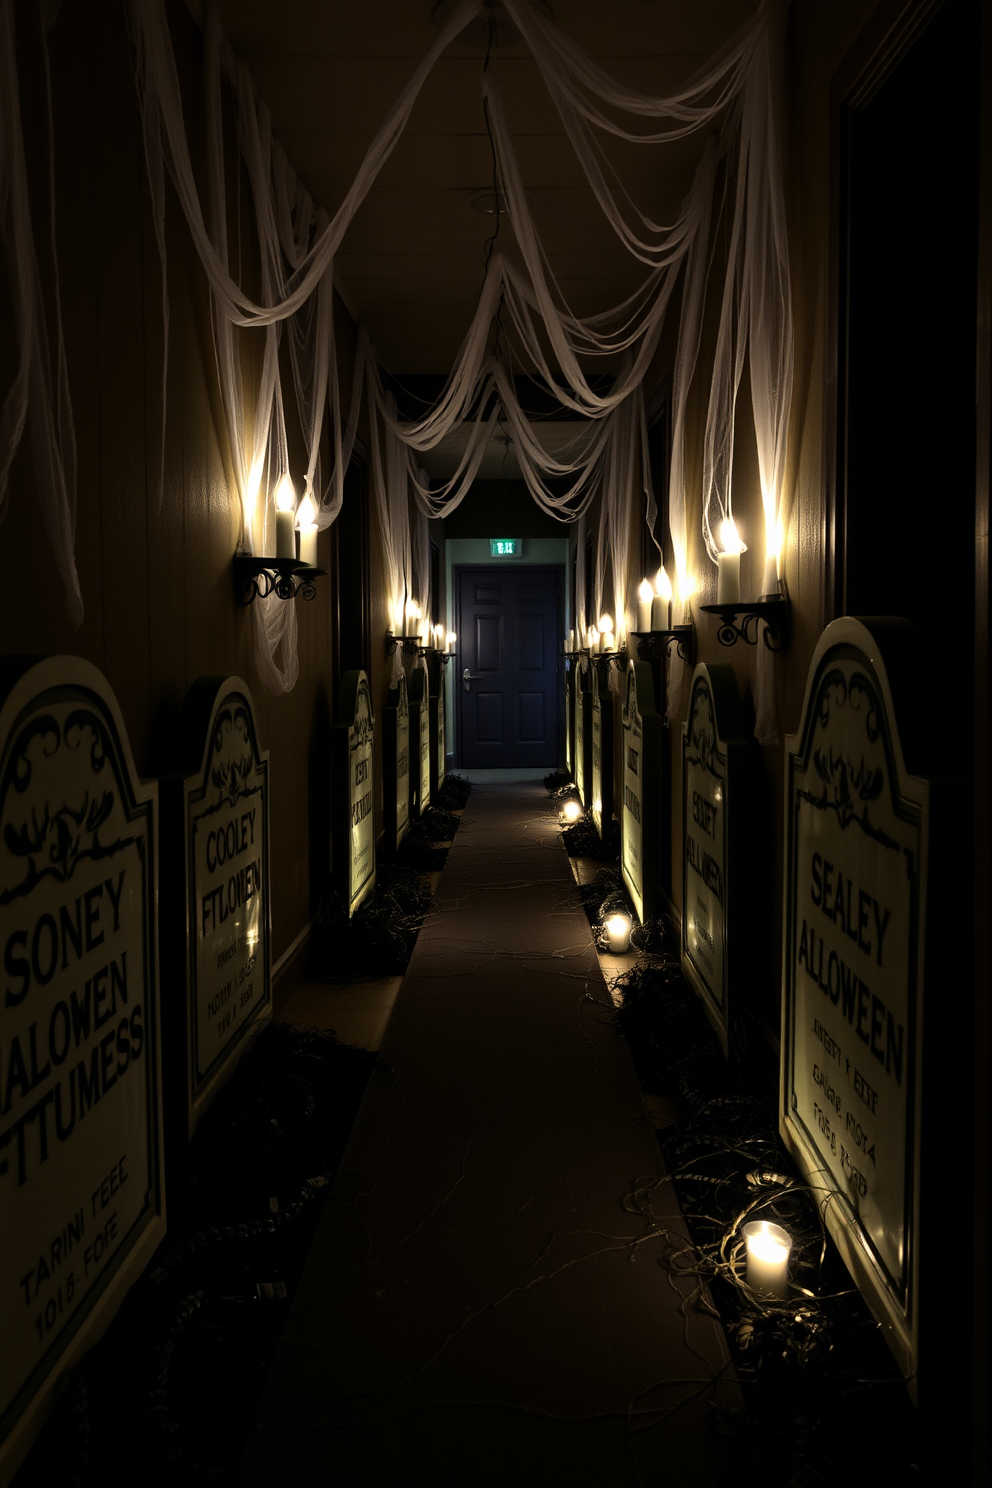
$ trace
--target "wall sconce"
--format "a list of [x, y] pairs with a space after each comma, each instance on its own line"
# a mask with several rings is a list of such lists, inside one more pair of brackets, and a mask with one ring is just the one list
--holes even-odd
[[233, 563], [235, 594], [239, 603], [248, 606], [257, 598], [265, 598], [272, 594], [283, 601], [298, 598], [311, 602], [316, 596], [315, 577], [326, 575], [326, 571], [294, 558], [266, 557], [255, 557], [240, 550], [234, 554]]
[[633, 633], [638, 641], [637, 652], [639, 659], [652, 662], [660, 661], [669, 648], [674, 644], [678, 654], [684, 662], [690, 666], [694, 665], [696, 652], [696, 637], [694, 624], [690, 622], [685, 624], [672, 626], [668, 628]]
[[429, 648], [423, 648], [420, 643], [421, 639], [420, 635], [397, 635], [387, 628], [385, 644], [387, 656], [392, 656], [399, 647], [404, 655], [417, 656], [426, 654]]
[[764, 622], [763, 643], [772, 653], [781, 654], [788, 649], [790, 637], [791, 606], [785, 580], [780, 579], [778, 595], [765, 596], [756, 601], [700, 605], [701, 611], [719, 616], [720, 622], [717, 633], [718, 643], [729, 648], [739, 641], [752, 646], [757, 644], [760, 623]]

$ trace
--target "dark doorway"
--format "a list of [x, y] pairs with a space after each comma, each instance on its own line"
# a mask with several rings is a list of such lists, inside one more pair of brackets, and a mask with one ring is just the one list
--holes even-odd
[[[929, 629], [938, 616], [945, 646], [938, 665], [921, 664], [930, 701], [939, 709], [967, 707], [972, 677], [978, 249], [980, 7], [976, 0], [891, 7], [893, 26], [870, 56], [858, 58], [840, 99], [839, 434], [835, 613], [902, 615]], [[956, 768], [967, 768], [971, 730], [958, 728]], [[939, 97], [940, 107], [930, 110], [922, 100]]]
[[563, 568], [491, 567], [456, 569], [458, 651], [456, 675], [450, 680], [457, 702], [459, 761], [466, 768], [554, 767], [559, 764], [562, 710], [559, 668], [563, 628]]

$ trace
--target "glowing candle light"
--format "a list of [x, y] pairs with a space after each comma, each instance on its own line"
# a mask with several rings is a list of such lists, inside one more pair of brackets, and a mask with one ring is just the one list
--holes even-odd
[[717, 604], [736, 604], [740, 602], [740, 558], [746, 547], [741, 540], [732, 518], [726, 518], [719, 524], [718, 537], [721, 551], [717, 554], [718, 574]]
[[420, 622], [422, 618], [422, 611], [420, 606], [416, 601], [410, 600], [405, 605], [405, 629], [404, 634], [408, 637], [419, 637], [420, 631]]
[[276, 558], [296, 559], [296, 542], [295, 523], [296, 493], [290, 478], [284, 475], [277, 486], [275, 494], [276, 516]]
[[741, 1228], [746, 1244], [747, 1260], [746, 1281], [749, 1288], [758, 1295], [774, 1298], [785, 1298], [788, 1294], [788, 1269], [792, 1238], [784, 1228], [767, 1221], [752, 1221]]
[[297, 514], [300, 536], [300, 561], [311, 567], [317, 567], [317, 527], [315, 521], [316, 512], [311, 498], [307, 494], [301, 502]]
[[663, 565], [656, 575], [654, 588], [655, 596], [652, 603], [651, 622], [650, 629], [662, 631], [671, 629], [671, 610], [673, 593], [670, 579]]
[[447, 632], [446, 642], [447, 641], [446, 649], [449, 654], [454, 652], [456, 640], [456, 632]]
[[573, 824], [582, 816], [582, 809], [578, 801], [573, 798], [569, 798], [564, 804], [559, 813], [560, 820], [567, 824]]
[[434, 649], [438, 651], [443, 651], [445, 643], [445, 628], [440, 624], [436, 624], [433, 628], [433, 635]]
[[780, 597], [780, 584], [779, 565], [782, 542], [781, 524], [768, 522], [766, 526], [766, 553], [761, 593], [763, 597]]
[[587, 635], [588, 647], [590, 652], [597, 652], [599, 649], [600, 635], [598, 629], [594, 626], [589, 628]]
[[692, 624], [692, 598], [696, 591], [696, 581], [693, 575], [687, 574], [681, 578], [679, 586], [679, 602], [682, 615], [681, 624]]
[[629, 946], [632, 922], [628, 915], [621, 913], [612, 914], [606, 921], [604, 927], [607, 934], [608, 949], [613, 953], [618, 954], [626, 952]]
[[644, 579], [638, 587], [638, 631], [647, 632], [652, 629], [652, 604], [654, 597], [654, 590], [649, 580]]

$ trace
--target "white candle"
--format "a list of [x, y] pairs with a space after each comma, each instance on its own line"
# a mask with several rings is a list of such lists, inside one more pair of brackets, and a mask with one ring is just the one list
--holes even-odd
[[792, 1240], [788, 1232], [776, 1224], [766, 1221], [753, 1221], [743, 1226], [742, 1231], [746, 1244], [747, 1257], [746, 1280], [748, 1287], [758, 1295], [775, 1298], [785, 1298], [788, 1294], [788, 1269]]
[[275, 494], [276, 516], [276, 558], [296, 559], [295, 511], [296, 503], [296, 494], [292, 482], [288, 476], [283, 476], [278, 485]]
[[568, 639], [567, 649], [571, 654], [575, 649], [575, 631], [573, 627], [569, 632]]
[[310, 497], [305, 495], [300, 504], [297, 515], [300, 533], [300, 561], [311, 567], [317, 567], [317, 528], [314, 518], [316, 514]]
[[595, 626], [591, 626], [587, 633], [587, 648], [592, 653], [599, 651], [599, 643], [600, 639], [599, 632]]
[[601, 635], [600, 650], [604, 653], [612, 653], [616, 651], [615, 633], [611, 630], [604, 630]]
[[652, 629], [652, 608], [654, 596], [654, 591], [649, 580], [643, 579], [638, 589], [638, 631], [647, 632]]
[[717, 535], [721, 551], [717, 554], [718, 574], [717, 604], [738, 604], [740, 600], [740, 555], [747, 549], [740, 539], [733, 518], [727, 518], [720, 522]]
[[654, 582], [655, 599], [652, 604], [652, 630], [670, 630], [672, 622], [672, 585], [666, 569], [663, 564], [659, 569]]
[[628, 915], [618, 913], [609, 917], [605, 922], [609, 951], [618, 954], [628, 951], [632, 923]]
[[438, 651], [443, 651], [445, 643], [445, 630], [442, 625], [438, 624], [433, 627], [433, 633], [434, 649]]
[[420, 623], [422, 616], [421, 608], [417, 602], [409, 600], [405, 608], [405, 624], [404, 635], [408, 637], [418, 637], [420, 633]]
[[454, 652], [456, 637], [456, 633], [452, 632], [447, 632], [447, 645], [446, 649], [449, 654]]
[[730, 605], [740, 603], [740, 553], [721, 552], [717, 554], [718, 576], [717, 603]]

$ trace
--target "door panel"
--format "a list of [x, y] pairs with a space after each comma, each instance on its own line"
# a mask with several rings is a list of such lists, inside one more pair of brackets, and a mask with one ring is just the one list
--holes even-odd
[[545, 737], [545, 701], [543, 693], [524, 693], [519, 693], [518, 736], [521, 742], [534, 743], [542, 743]]
[[[561, 608], [562, 574], [555, 568], [519, 569], [493, 577], [488, 570], [457, 569], [458, 633], [467, 640], [459, 655], [457, 699], [461, 764], [471, 768], [557, 765], [560, 752], [559, 639], [563, 623]], [[467, 689], [462, 677], [465, 670], [469, 673]]]
[[502, 615], [477, 615], [475, 625], [476, 647], [476, 662], [473, 670], [480, 672], [502, 672]]
[[479, 744], [488, 744], [501, 745], [503, 741], [503, 733], [502, 698], [501, 694], [477, 693], [477, 736]]

